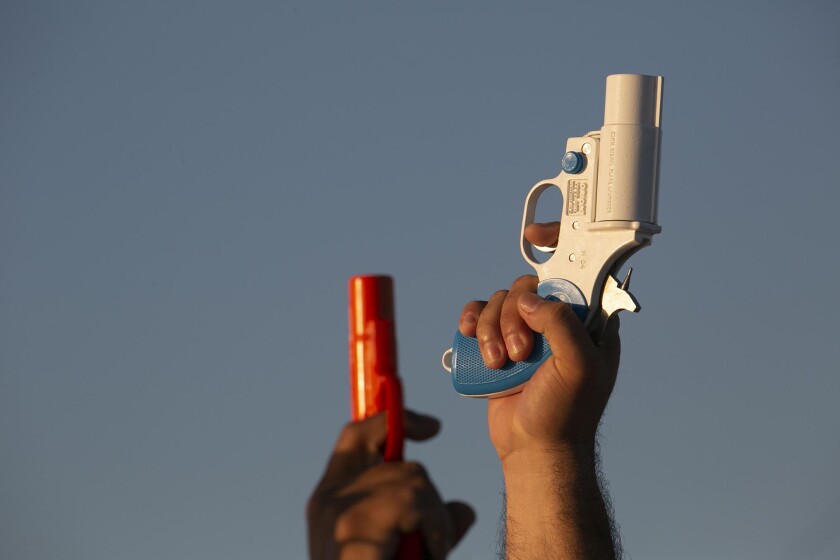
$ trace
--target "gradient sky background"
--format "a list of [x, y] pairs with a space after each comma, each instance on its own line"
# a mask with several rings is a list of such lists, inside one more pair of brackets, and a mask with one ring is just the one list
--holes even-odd
[[619, 381], [603, 425], [603, 463], [626, 550], [635, 559], [754, 558], [828, 560], [840, 545], [840, 387], [837, 217], [840, 200], [840, 9], [834, 1], [696, 2], [369, 3], [112, 1], [0, 2], [0, 559], [304, 559], [304, 503], [348, 414], [345, 279], [356, 273], [387, 272], [396, 278], [401, 370], [410, 407], [440, 416], [445, 429], [437, 439], [407, 451], [426, 464], [444, 496], [470, 501], [480, 520], [452, 558], [487, 559], [494, 549], [503, 480], [485, 429], [485, 403], [458, 397], [438, 365], [465, 301], [488, 296], [529, 270], [518, 252], [518, 236], [524, 196], [536, 181], [556, 175], [566, 139], [601, 127], [605, 75], [624, 71], [665, 75], [660, 211], [663, 233], [631, 261], [642, 313], [622, 320], [625, 351]]

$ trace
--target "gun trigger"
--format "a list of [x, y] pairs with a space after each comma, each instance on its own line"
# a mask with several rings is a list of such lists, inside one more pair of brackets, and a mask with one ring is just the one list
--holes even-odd
[[617, 279], [611, 274], [607, 274], [601, 299], [601, 314], [599, 328], [596, 329], [594, 338], [597, 344], [601, 344], [606, 326], [609, 319], [612, 315], [621, 311], [627, 311], [635, 313], [641, 309], [640, 305], [628, 288], [632, 271], [632, 267], [628, 273], [623, 282], [619, 283]]
[[601, 300], [601, 306], [603, 314], [605, 320], [614, 314], [620, 311], [638, 312], [641, 308], [638, 302], [629, 290], [629, 282], [632, 269], [630, 269], [624, 281], [620, 285], [615, 277], [611, 274], [607, 276], [604, 287]]

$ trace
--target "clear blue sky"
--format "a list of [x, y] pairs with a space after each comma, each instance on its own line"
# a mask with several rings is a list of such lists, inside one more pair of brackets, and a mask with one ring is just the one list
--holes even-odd
[[345, 282], [352, 273], [387, 272], [396, 278], [401, 368], [410, 407], [440, 416], [445, 429], [435, 441], [408, 449], [408, 455], [425, 463], [445, 496], [472, 502], [480, 519], [452, 558], [484, 560], [494, 548], [503, 481], [485, 430], [485, 404], [456, 396], [438, 364], [464, 302], [491, 294], [528, 270], [517, 249], [523, 197], [536, 181], [557, 174], [566, 138], [601, 127], [604, 76], [623, 71], [665, 75], [659, 237], [634, 259], [634, 290], [644, 310], [623, 320], [624, 356], [618, 384], [602, 429], [603, 464], [626, 549], [636, 559], [751, 558], [829, 560], [840, 545], [840, 405], [837, 219], [840, 112], [840, 10], [835, 2], [665, 2], [395, 3], [7, 1], [0, 4], [0, 557], [18, 560], [292, 559], [305, 557], [303, 506], [348, 411]]

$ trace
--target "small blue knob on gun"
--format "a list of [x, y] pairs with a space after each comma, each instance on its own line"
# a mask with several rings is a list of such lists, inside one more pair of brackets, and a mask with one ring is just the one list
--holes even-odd
[[584, 154], [576, 152], [570, 151], [565, 154], [561, 160], [561, 170], [570, 174], [578, 174], [583, 170], [586, 160]]

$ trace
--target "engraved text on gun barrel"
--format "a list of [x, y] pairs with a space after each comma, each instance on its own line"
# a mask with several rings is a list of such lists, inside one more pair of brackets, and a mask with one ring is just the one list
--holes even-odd
[[[620, 74], [607, 77], [603, 128], [568, 140], [559, 175], [534, 186], [527, 195], [520, 237], [520, 249], [525, 260], [536, 270], [539, 281], [537, 292], [541, 297], [570, 304], [593, 338], [598, 341], [610, 316], [622, 310], [636, 312], [641, 308], [629, 289], [630, 271], [621, 283], [614, 276], [632, 254], [651, 243], [652, 236], [662, 231], [657, 221], [658, 179], [663, 78], [656, 76]], [[456, 333], [452, 348], [443, 355], [443, 366], [451, 374], [453, 386], [461, 395], [473, 397], [497, 397], [518, 392], [550, 355], [550, 349], [543, 336], [535, 333], [534, 350], [526, 361], [508, 362], [502, 369], [488, 369], [484, 363], [476, 340]], [[563, 199], [558, 240], [553, 248], [532, 246], [524, 237], [525, 228], [535, 222], [536, 207], [541, 195], [552, 187], [559, 189]], [[547, 260], [537, 260], [534, 250], [553, 253]]]

